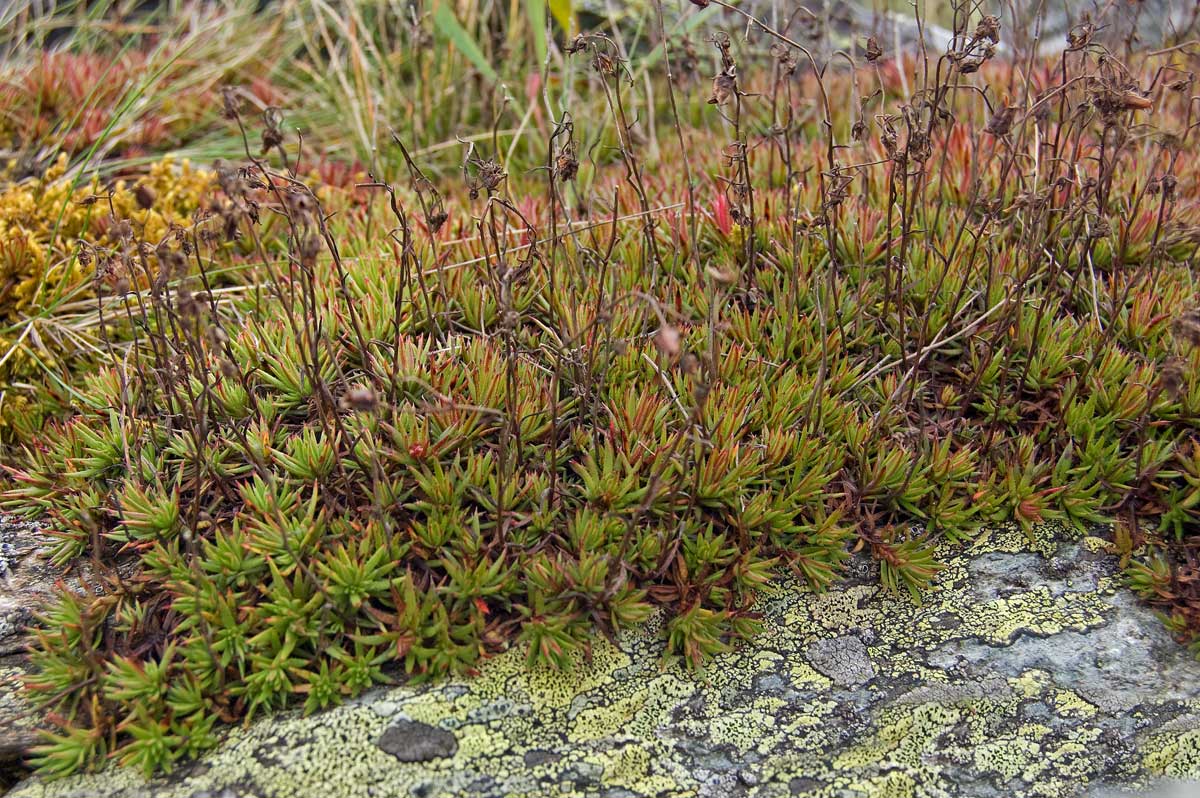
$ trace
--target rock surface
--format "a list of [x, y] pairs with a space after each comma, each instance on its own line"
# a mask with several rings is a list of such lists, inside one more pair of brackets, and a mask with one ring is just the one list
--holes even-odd
[[522, 651], [511, 651], [486, 663], [475, 678], [378, 690], [335, 710], [305, 719], [285, 713], [231, 732], [220, 749], [149, 783], [124, 768], [52, 783], [30, 780], [13, 791], [14, 798], [143, 798], [314, 798], [386, 796], [808, 796], [812, 798], [1050, 798], [1118, 796], [1157, 783], [1168, 797], [1200, 795], [1200, 665], [1173, 641], [1157, 619], [1120, 585], [1115, 563], [1096, 538], [1077, 539], [1044, 529], [1036, 552], [1018, 531], [984, 531], [970, 548], [944, 551], [948, 565], [922, 607], [883, 593], [866, 566], [838, 588], [819, 596], [787, 581], [774, 585], [760, 603], [766, 629], [752, 643], [713, 660], [702, 677], [662, 664], [654, 624], [613, 644], [597, 643], [592, 661], [568, 673], [526, 669]]
[[[1058, 53], [1066, 46], [1066, 35], [1074, 26], [1094, 21], [1097, 28], [1094, 41], [1122, 54], [1127, 41], [1133, 49], [1151, 50], [1195, 37], [1200, 19], [1194, 0], [1013, 0], [1009, 2], [981, 2], [967, 33], [971, 32], [981, 13], [998, 15], [1001, 26], [1001, 51], [1017, 42], [1023, 51], [1031, 43], [1042, 54]], [[862, 48], [866, 36], [874, 36], [886, 53], [914, 54], [923, 36], [933, 58], [947, 50], [953, 37], [951, 4], [921, 4], [927, 13], [919, 26], [909, 3], [891, 4], [869, 0], [812, 0], [802, 5], [811, 13], [798, 12], [798, 4], [789, 0], [745, 0], [739, 6], [777, 29], [784, 28], [823, 60], [839, 49]], [[723, 21], [742, 27], [740, 17], [726, 13]], [[1032, 24], [1041, 17], [1040, 25]]]
[[0, 515], [0, 764], [9, 763], [20, 758], [37, 739], [38, 715], [25, 699], [22, 692], [21, 679], [25, 672], [25, 632], [40, 604], [52, 594], [59, 574], [40, 554], [48, 539], [33, 523], [17, 522]]
[[452, 732], [424, 723], [401, 719], [386, 729], [380, 737], [377, 744], [380, 749], [394, 756], [401, 762], [424, 762], [453, 756], [457, 752], [458, 746], [457, 738]]

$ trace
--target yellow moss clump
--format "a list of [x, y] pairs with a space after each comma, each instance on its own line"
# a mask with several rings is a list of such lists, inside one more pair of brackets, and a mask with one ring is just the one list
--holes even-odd
[[[110, 222], [107, 198], [92, 203], [91, 198], [107, 194], [97, 177], [79, 185], [65, 177], [68, 162], [64, 154], [39, 179], [6, 184], [0, 174], [0, 283], [0, 319], [10, 322], [46, 306], [49, 298], [81, 286], [88, 275], [74, 257], [76, 242], [81, 239], [103, 245]], [[112, 207], [118, 217], [130, 221], [150, 242], [164, 237], [171, 225], [186, 223], [213, 182], [213, 173], [167, 157], [153, 165], [145, 176], [136, 181], [118, 180], [112, 187]], [[142, 198], [153, 198], [144, 209], [138, 201], [137, 188], [144, 187]], [[7, 173], [16, 166], [10, 162]]]
[[[17, 181], [10, 179], [17, 167], [15, 160], [0, 167], [0, 397], [0, 435], [14, 413], [27, 414], [30, 402], [37, 403], [36, 386], [43, 381], [36, 375], [73, 352], [56, 352], [50, 338], [27, 328], [26, 320], [52, 313], [62, 299], [84, 299], [91, 293], [91, 273], [76, 257], [79, 240], [107, 247], [111, 222], [108, 195], [111, 188], [111, 209], [119, 219], [128, 220], [143, 240], [156, 241], [165, 237], [173, 225], [186, 225], [214, 183], [213, 172], [167, 157], [152, 165], [144, 175], [104, 185], [97, 176], [84, 182], [67, 176], [68, 159], [64, 153], [39, 178]], [[23, 396], [11, 390], [16, 385], [23, 385]]]

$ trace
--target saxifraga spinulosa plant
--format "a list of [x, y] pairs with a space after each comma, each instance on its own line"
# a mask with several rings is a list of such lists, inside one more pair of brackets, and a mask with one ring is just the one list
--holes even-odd
[[[1167, 609], [1173, 627], [1191, 640], [1200, 628], [1184, 545], [1200, 517], [1200, 311], [1193, 264], [1200, 238], [1191, 72], [1187, 49], [1158, 52], [1128, 66], [1094, 40], [1095, 27], [1076, 27], [1058, 59], [999, 57], [1000, 21], [958, 3], [948, 52], [889, 61], [874, 40], [826, 69], [792, 36], [734, 9], [745, 36], [713, 32], [709, 75], [695, 42], [666, 37], [659, 7], [660, 74], [635, 81], [623, 43], [608, 34], [582, 34], [556, 49], [560, 95], [541, 82], [542, 163], [525, 163], [491, 139], [464, 144], [460, 180], [430, 172], [397, 136], [398, 170], [334, 191], [303, 170], [304, 143], [290, 140], [276, 108], [254, 121], [237, 90], [224, 93], [224, 116], [245, 157], [214, 166], [216, 187], [192, 220], [153, 240], [102, 197], [105, 239], [79, 242], [78, 258], [92, 270], [106, 364], [81, 380], [76, 414], [26, 443], [4, 505], [50, 521], [59, 566], [88, 568], [97, 592], [60, 594], [35, 637], [31, 694], [59, 726], [37, 757], [45, 774], [66, 774], [114, 759], [152, 773], [216, 744], [217, 725], [293, 704], [315, 712], [382, 681], [466, 672], [513, 642], [526, 647], [531, 666], [571, 667], [595, 639], [665, 610], [666, 655], [693, 666], [755, 632], [755, 592], [782, 570], [820, 590], [835, 583], [848, 556], [871, 556], [887, 589], [918, 599], [937, 573], [936, 543], [965, 540], [986, 523], [1058, 521], [1084, 531], [1106, 524], [1126, 561], [1148, 543], [1161, 548], [1131, 566], [1132, 586]], [[218, 290], [232, 269], [246, 290]]]

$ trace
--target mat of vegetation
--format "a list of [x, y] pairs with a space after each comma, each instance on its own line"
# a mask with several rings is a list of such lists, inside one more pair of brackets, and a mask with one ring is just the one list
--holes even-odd
[[[126, 161], [104, 163], [93, 190], [64, 192], [57, 172], [10, 183], [4, 196], [53, 219], [44, 258], [13, 261], [34, 274], [8, 355], [39, 352], [25, 341], [52, 320], [78, 336], [37, 344], [66, 358], [11, 385], [29, 404], [71, 411], [21, 436], [8, 462], [7, 509], [48, 519], [57, 537], [53, 560], [112, 574], [97, 594], [63, 592], [45, 612], [27, 687], [61, 728], [37, 755], [43, 772], [60, 775], [115, 759], [152, 773], [214, 745], [216, 726], [294, 703], [315, 712], [382, 681], [469, 672], [486, 656], [519, 643], [531, 662], [566, 667], [597, 640], [664, 610], [665, 655], [696, 667], [761, 628], [752, 600], [776, 573], [789, 570], [817, 589], [834, 584], [851, 555], [875, 559], [883, 586], [916, 600], [940, 568], [936, 545], [967, 540], [984, 523], [1059, 521], [1080, 530], [1106, 525], [1138, 591], [1164, 609], [1171, 628], [1189, 641], [1200, 631], [1191, 541], [1200, 511], [1200, 306], [1193, 263], [1200, 243], [1194, 111], [1194, 45], [1116, 54], [1094, 40], [1095, 23], [1072, 27], [1060, 56], [1046, 61], [1008, 48], [1001, 19], [956, 5], [949, 51], [890, 59], [874, 37], [820, 65], [796, 37], [714, 0], [671, 11], [649, 5], [638, 29], [544, 37], [545, 7], [518, 35], [463, 21], [445, 4], [414, 20], [345, 18], [337, 36], [277, 67], [296, 80], [337, 63], [358, 86], [339, 140], [316, 115], [297, 132], [263, 83], [235, 70], [202, 117], [224, 133], [226, 155], [201, 174], [168, 163], [147, 174]], [[421, 75], [451, 75], [429, 116], [464, 136], [436, 145], [399, 104], [363, 127], [359, 111], [387, 95], [355, 58], [411, 51], [396, 93], [429, 89]], [[490, 56], [516, 51], [527, 34], [526, 72]], [[58, 220], [83, 209], [88, 218], [63, 239]], [[41, 302], [51, 284], [81, 304]], [[357, 136], [373, 148], [349, 159]], [[392, 136], [382, 118], [407, 117]]]

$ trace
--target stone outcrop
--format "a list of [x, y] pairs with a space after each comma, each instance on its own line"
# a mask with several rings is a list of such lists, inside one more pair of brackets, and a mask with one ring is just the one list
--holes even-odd
[[26, 666], [26, 631], [40, 605], [53, 593], [55, 583], [61, 576], [57, 570], [47, 563], [43, 554], [49, 539], [36, 525], [0, 517], [0, 769], [19, 760], [36, 741], [39, 722], [38, 714], [24, 698], [21, 682]]
[[921, 606], [882, 592], [868, 563], [860, 561], [850, 579], [823, 595], [781, 580], [759, 602], [766, 629], [752, 642], [713, 660], [702, 675], [662, 664], [655, 622], [613, 644], [597, 640], [592, 659], [567, 672], [526, 669], [523, 652], [515, 649], [486, 663], [476, 677], [377, 690], [334, 710], [307, 718], [283, 713], [230, 732], [219, 749], [150, 782], [120, 767], [58, 782], [26, 781], [11, 794], [16, 798], [350, 798], [376, 796], [806, 796], [824, 798], [1063, 798], [1125, 795], [1148, 784], [1189, 796], [1200, 794], [1200, 722], [1200, 664], [1172, 640], [1162, 624], [1121, 585], [1117, 568], [1101, 540], [1042, 529], [1036, 549], [1014, 530], [991, 530], [968, 547], [942, 551], [948, 565]]
[[[1134, 50], [1150, 50], [1195, 38], [1200, 20], [1200, 9], [1193, 0], [1093, 0], [1014, 0], [1010, 2], [980, 4], [980, 13], [996, 13], [1001, 23], [1001, 53], [1017, 42], [1024, 52], [1030, 46], [1045, 55], [1059, 52], [1066, 47], [1067, 33], [1076, 26], [1095, 22], [1094, 41], [1122, 54], [1127, 44]], [[898, 5], [864, 0], [817, 0], [803, 4], [805, 11], [789, 0], [745, 0], [739, 6], [777, 29], [785, 29], [789, 35], [824, 60], [833, 52], [858, 47], [860, 54], [866, 36], [874, 36], [887, 54], [915, 54], [923, 37], [931, 57], [936, 58], [949, 47], [953, 34], [948, 16], [950, 4], [921, 4], [928, 14], [919, 24], [908, 3]], [[744, 28], [744, 20], [725, 11], [734, 30]]]

